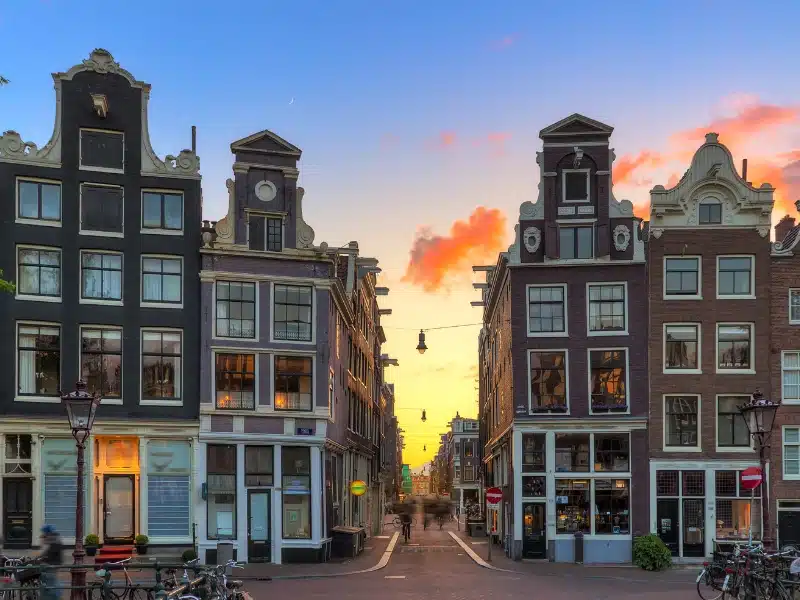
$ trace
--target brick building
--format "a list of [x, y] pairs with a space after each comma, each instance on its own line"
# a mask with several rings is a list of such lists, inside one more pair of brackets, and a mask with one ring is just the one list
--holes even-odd
[[[652, 190], [648, 248], [650, 319], [649, 371], [650, 387], [650, 531], [657, 532], [677, 557], [709, 556], [716, 542], [747, 540], [750, 526], [750, 494], [739, 487], [739, 472], [760, 462], [738, 407], [757, 389], [770, 397], [770, 222], [774, 189], [767, 183], [756, 189], [737, 173], [730, 151], [718, 142], [717, 134], [709, 133], [679, 183], [669, 190], [659, 185]], [[760, 537], [760, 513], [757, 499], [753, 519], [754, 537]]]

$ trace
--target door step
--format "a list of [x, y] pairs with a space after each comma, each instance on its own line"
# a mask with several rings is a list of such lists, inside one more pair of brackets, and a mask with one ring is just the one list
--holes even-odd
[[98, 549], [96, 556], [94, 558], [96, 564], [101, 564], [105, 562], [114, 562], [126, 559], [135, 556], [134, 545], [107, 545]]

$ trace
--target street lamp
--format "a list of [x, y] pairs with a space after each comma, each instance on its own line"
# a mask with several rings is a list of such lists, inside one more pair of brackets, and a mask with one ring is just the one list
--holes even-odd
[[771, 547], [771, 540], [769, 536], [770, 528], [769, 485], [767, 477], [767, 456], [769, 448], [769, 441], [774, 424], [776, 413], [781, 403], [771, 401], [764, 397], [760, 390], [756, 390], [752, 395], [750, 400], [739, 408], [740, 412], [744, 419], [750, 435], [757, 440], [758, 444], [762, 481], [762, 498], [761, 505], [763, 521], [762, 542], [765, 548]]
[[76, 441], [77, 451], [77, 491], [76, 512], [75, 545], [73, 553], [73, 568], [71, 572], [71, 600], [83, 600], [85, 596], [86, 574], [82, 567], [85, 554], [83, 542], [84, 534], [84, 493], [85, 445], [93, 426], [97, 410], [101, 400], [100, 394], [92, 394], [86, 391], [86, 382], [78, 381], [75, 386], [75, 391], [61, 396], [61, 402], [65, 406], [73, 436]]
[[419, 341], [418, 345], [416, 349], [420, 354], [424, 354], [427, 349], [427, 347], [425, 341], [425, 335], [424, 330], [420, 330], [419, 337]]

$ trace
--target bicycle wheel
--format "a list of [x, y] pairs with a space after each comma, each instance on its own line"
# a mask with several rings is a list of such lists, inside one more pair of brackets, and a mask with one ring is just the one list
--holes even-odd
[[148, 590], [139, 586], [135, 586], [126, 588], [127, 594], [127, 600], [154, 600], [154, 595]]
[[98, 582], [92, 582], [88, 584], [87, 593], [87, 600], [103, 600], [102, 583]]
[[394, 527], [397, 528], [402, 527], [402, 521], [399, 516], [396, 516], [393, 520], [392, 522]]
[[697, 585], [697, 590], [698, 594], [702, 600], [718, 600], [724, 597], [725, 593], [722, 588], [726, 575], [725, 571], [717, 565], [710, 565], [704, 569], [702, 575], [698, 578]]

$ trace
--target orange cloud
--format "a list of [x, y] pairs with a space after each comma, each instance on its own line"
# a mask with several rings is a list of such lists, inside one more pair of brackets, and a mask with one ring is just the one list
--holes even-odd
[[772, 129], [778, 128], [796, 122], [800, 116], [800, 107], [761, 104], [755, 98], [740, 104], [735, 116], [717, 119], [703, 126], [678, 132], [671, 137], [676, 144], [695, 143], [702, 143], [707, 132], [715, 132], [719, 134], [722, 142], [729, 146], [735, 146], [746, 139]]
[[506, 218], [500, 210], [479, 206], [472, 213], [466, 221], [457, 220], [452, 225], [448, 236], [435, 235], [428, 227], [420, 228], [415, 237], [410, 253], [410, 258], [402, 281], [421, 287], [428, 292], [433, 292], [442, 288], [448, 275], [461, 270], [467, 270], [475, 263], [495, 260], [498, 252], [502, 250], [506, 239]]
[[613, 169], [613, 184], [622, 184], [631, 182], [635, 170], [641, 167], [656, 167], [660, 165], [665, 158], [655, 151], [645, 150], [636, 155], [624, 155], [615, 161]]
[[493, 155], [498, 156], [504, 155], [506, 143], [511, 139], [512, 134], [507, 132], [491, 132], [480, 137], [464, 137], [460, 136], [454, 131], [445, 130], [440, 132], [436, 138], [428, 141], [428, 147], [439, 150], [446, 150], [467, 147], [477, 148], [488, 147]]
[[457, 139], [456, 133], [451, 131], [444, 131], [439, 133], [439, 147], [451, 147], [456, 145]]

